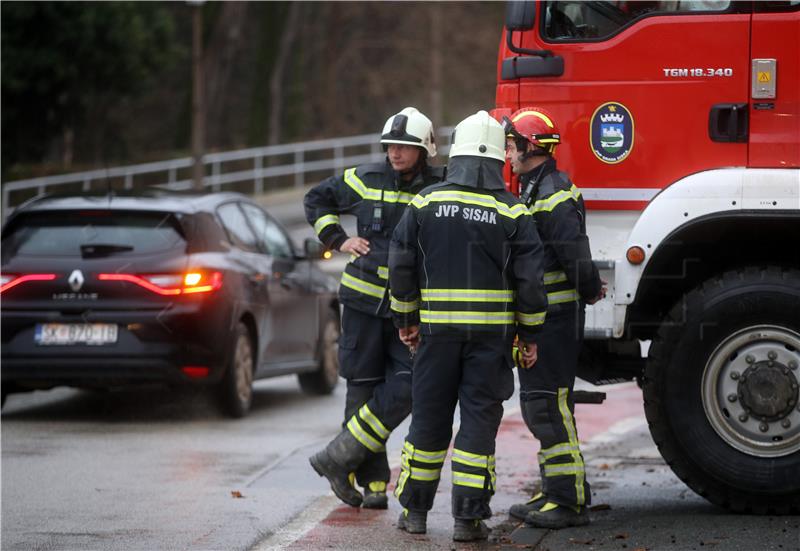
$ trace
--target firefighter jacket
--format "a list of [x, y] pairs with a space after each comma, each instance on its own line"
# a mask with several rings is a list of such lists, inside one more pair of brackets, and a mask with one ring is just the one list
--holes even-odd
[[521, 338], [530, 340], [544, 322], [547, 304], [543, 286], [543, 248], [528, 210], [504, 187], [501, 162], [495, 160], [471, 156], [459, 156], [449, 160], [447, 181], [427, 188], [414, 198], [394, 232], [389, 255], [392, 313], [396, 327], [419, 325], [422, 334], [439, 338], [510, 337], [517, 333]]
[[587, 301], [597, 297], [602, 286], [598, 270], [592, 261], [590, 246], [586, 231], [584, 202], [580, 192], [565, 173], [556, 169], [556, 160], [550, 158], [538, 167], [520, 177], [520, 183], [524, 198], [528, 195], [525, 190], [530, 189], [529, 207], [544, 245], [544, 279], [551, 315], [558, 305], [582, 300]]
[[352, 258], [344, 270], [340, 284], [339, 297], [342, 304], [365, 313], [388, 318], [390, 314], [387, 292], [388, 280], [388, 249], [392, 232], [410, 201], [419, 190], [443, 179], [444, 168], [427, 166], [410, 182], [404, 181], [387, 160], [382, 163], [366, 164], [346, 170], [342, 176], [327, 178], [308, 192], [303, 200], [307, 219], [324, 245], [329, 249], [338, 250], [348, 236], [340, 224], [340, 214], [349, 214], [357, 217], [357, 235], [369, 241], [370, 252], [366, 255]]

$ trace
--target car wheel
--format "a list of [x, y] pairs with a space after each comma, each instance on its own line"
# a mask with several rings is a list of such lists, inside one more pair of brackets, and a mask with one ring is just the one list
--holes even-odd
[[253, 391], [252, 387], [254, 367], [254, 356], [252, 339], [244, 323], [239, 323], [233, 335], [233, 346], [223, 379], [219, 386], [219, 391], [223, 409], [230, 417], [241, 418], [247, 414], [251, 406]]
[[339, 375], [338, 352], [338, 341], [340, 333], [340, 324], [338, 315], [334, 310], [329, 313], [323, 329], [319, 344], [319, 367], [315, 372], [298, 374], [299, 384], [304, 392], [315, 395], [326, 395], [332, 393], [338, 383]]
[[740, 512], [788, 514], [800, 510], [800, 410], [798, 404], [798, 381], [800, 377], [800, 320], [796, 314], [800, 309], [800, 271], [750, 268], [709, 280], [688, 294], [672, 310], [654, 339], [644, 377], [645, 410], [653, 438], [670, 467], [689, 487], [715, 504]]

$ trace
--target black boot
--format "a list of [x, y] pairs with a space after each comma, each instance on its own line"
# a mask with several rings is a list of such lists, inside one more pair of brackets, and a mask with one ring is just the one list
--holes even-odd
[[547, 503], [547, 498], [540, 491], [528, 501], [524, 503], [516, 504], [512, 505], [509, 510], [509, 514], [510, 516], [520, 520], [525, 520], [526, 517], [530, 512], [538, 510]]
[[463, 542], [481, 540], [487, 540], [491, 530], [483, 521], [476, 519], [455, 519], [453, 538], [454, 541]]
[[397, 525], [398, 529], [405, 531], [411, 534], [425, 534], [427, 530], [427, 512], [404, 509], [401, 513]]
[[590, 520], [585, 507], [570, 507], [548, 502], [540, 509], [529, 513], [525, 519], [525, 524], [531, 526], [539, 528], [558, 529], [574, 526], [583, 526], [589, 524]]
[[362, 495], [353, 485], [351, 475], [363, 461], [366, 456], [367, 450], [349, 431], [345, 429], [321, 451], [309, 458], [311, 465], [318, 474], [327, 478], [335, 495], [345, 503], [354, 507], [360, 506], [362, 502]]
[[386, 483], [382, 481], [370, 482], [366, 487], [362, 507], [370, 509], [388, 509], [388, 500], [386, 492]]

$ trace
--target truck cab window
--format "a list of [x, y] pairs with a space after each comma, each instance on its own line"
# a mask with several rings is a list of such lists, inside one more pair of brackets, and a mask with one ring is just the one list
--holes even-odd
[[724, 12], [731, 9], [731, 2], [727, 0], [691, 0], [649, 1], [548, 1], [543, 4], [542, 31], [543, 38], [549, 41], [560, 41], [564, 40], [575, 41], [589, 40], [593, 41], [607, 39], [635, 21], [644, 17], [669, 15], [690, 14], [705, 12]]

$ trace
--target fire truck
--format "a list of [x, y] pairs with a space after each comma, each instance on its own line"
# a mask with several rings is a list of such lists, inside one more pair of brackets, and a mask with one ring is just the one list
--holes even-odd
[[[568, 172], [586, 200], [588, 230], [594, 257], [609, 285], [609, 297], [587, 309], [586, 336], [579, 369], [579, 377], [596, 384], [636, 379], [642, 388], [645, 414], [653, 438], [667, 464], [693, 490], [715, 504], [740, 512], [788, 514], [800, 511], [800, 210], [800, 1], [533, 1], [508, 3], [498, 57], [495, 117], [499, 120], [522, 107], [541, 106], [553, 114], [563, 139], [555, 155], [560, 169]], [[510, 190], [518, 192], [518, 183], [507, 173]]]

